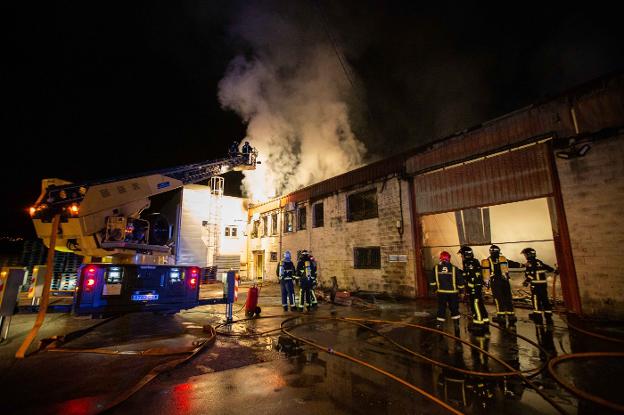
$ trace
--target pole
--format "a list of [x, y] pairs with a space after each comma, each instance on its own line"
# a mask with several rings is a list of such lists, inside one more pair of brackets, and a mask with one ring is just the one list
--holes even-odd
[[27, 335], [22, 344], [16, 353], [15, 357], [19, 359], [23, 359], [27, 350], [37, 335], [40, 328], [44, 322], [47, 311], [49, 300], [50, 289], [52, 277], [54, 270], [54, 259], [56, 239], [60, 221], [60, 213], [57, 213], [54, 217], [52, 223], [49, 248], [47, 259], [47, 266], [45, 279], [41, 301], [39, 307], [39, 311], [33, 327]]

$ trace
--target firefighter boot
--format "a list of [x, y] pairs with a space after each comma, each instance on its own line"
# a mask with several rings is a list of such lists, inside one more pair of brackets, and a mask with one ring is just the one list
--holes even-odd
[[508, 323], [510, 327], [514, 326], [516, 325], [517, 317], [516, 318], [515, 314], [510, 314], [506, 317], [508, 317]]
[[283, 308], [284, 312], [288, 312], [288, 306], [283, 306]]
[[534, 320], [535, 324], [542, 325], [543, 323], [543, 318], [541, 314], [539, 313], [534, 313], [533, 316], [533, 322]]
[[455, 319], [453, 320], [454, 326], [454, 333], [456, 337], [459, 337], [460, 333], [460, 323], [459, 319]]
[[553, 320], [552, 313], [548, 312], [545, 313], [546, 324], [548, 325], [552, 325], [554, 324]]

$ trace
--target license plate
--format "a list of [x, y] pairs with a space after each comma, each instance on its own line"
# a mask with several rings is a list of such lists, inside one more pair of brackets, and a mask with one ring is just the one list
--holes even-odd
[[158, 294], [144, 294], [138, 295], [136, 294], [131, 296], [132, 301], [149, 301], [158, 300], [159, 296]]

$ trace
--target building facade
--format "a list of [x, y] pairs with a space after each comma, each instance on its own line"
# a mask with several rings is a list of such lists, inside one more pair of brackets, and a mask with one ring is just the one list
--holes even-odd
[[411, 297], [427, 295], [427, 276], [439, 251], [448, 250], [458, 265], [457, 250], [462, 243], [472, 245], [480, 258], [486, 257], [489, 244], [499, 244], [507, 257], [520, 261], [523, 247], [532, 246], [544, 261], [558, 266], [560, 273], [557, 290], [569, 312], [624, 318], [624, 281], [619, 270], [624, 268], [624, 258], [616, 251], [624, 240], [624, 227], [619, 219], [624, 205], [624, 76], [620, 74], [596, 81], [473, 128], [413, 150], [307, 187], [271, 201], [250, 207], [247, 228], [247, 246], [242, 265], [243, 278], [274, 280], [277, 263], [284, 251], [311, 250], [319, 264], [319, 281], [325, 285], [335, 275], [341, 288], [352, 290], [370, 290]]

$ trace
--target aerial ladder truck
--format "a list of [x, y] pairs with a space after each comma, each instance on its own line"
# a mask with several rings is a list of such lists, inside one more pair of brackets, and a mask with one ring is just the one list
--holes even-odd
[[[119, 312], [141, 310], [177, 310], [197, 305], [199, 290], [200, 268], [192, 266], [177, 266], [173, 253], [175, 242], [172, 238], [172, 226], [165, 216], [149, 209], [155, 199], [186, 185], [201, 182], [230, 171], [254, 170], [257, 163], [257, 150], [243, 153], [230, 153], [229, 157], [123, 177], [77, 184], [57, 179], [43, 179], [41, 194], [30, 211], [36, 232], [50, 250], [72, 252], [85, 258], [76, 286], [74, 312], [78, 314], [94, 314], [100, 312]], [[51, 276], [45, 282], [49, 286]]]

